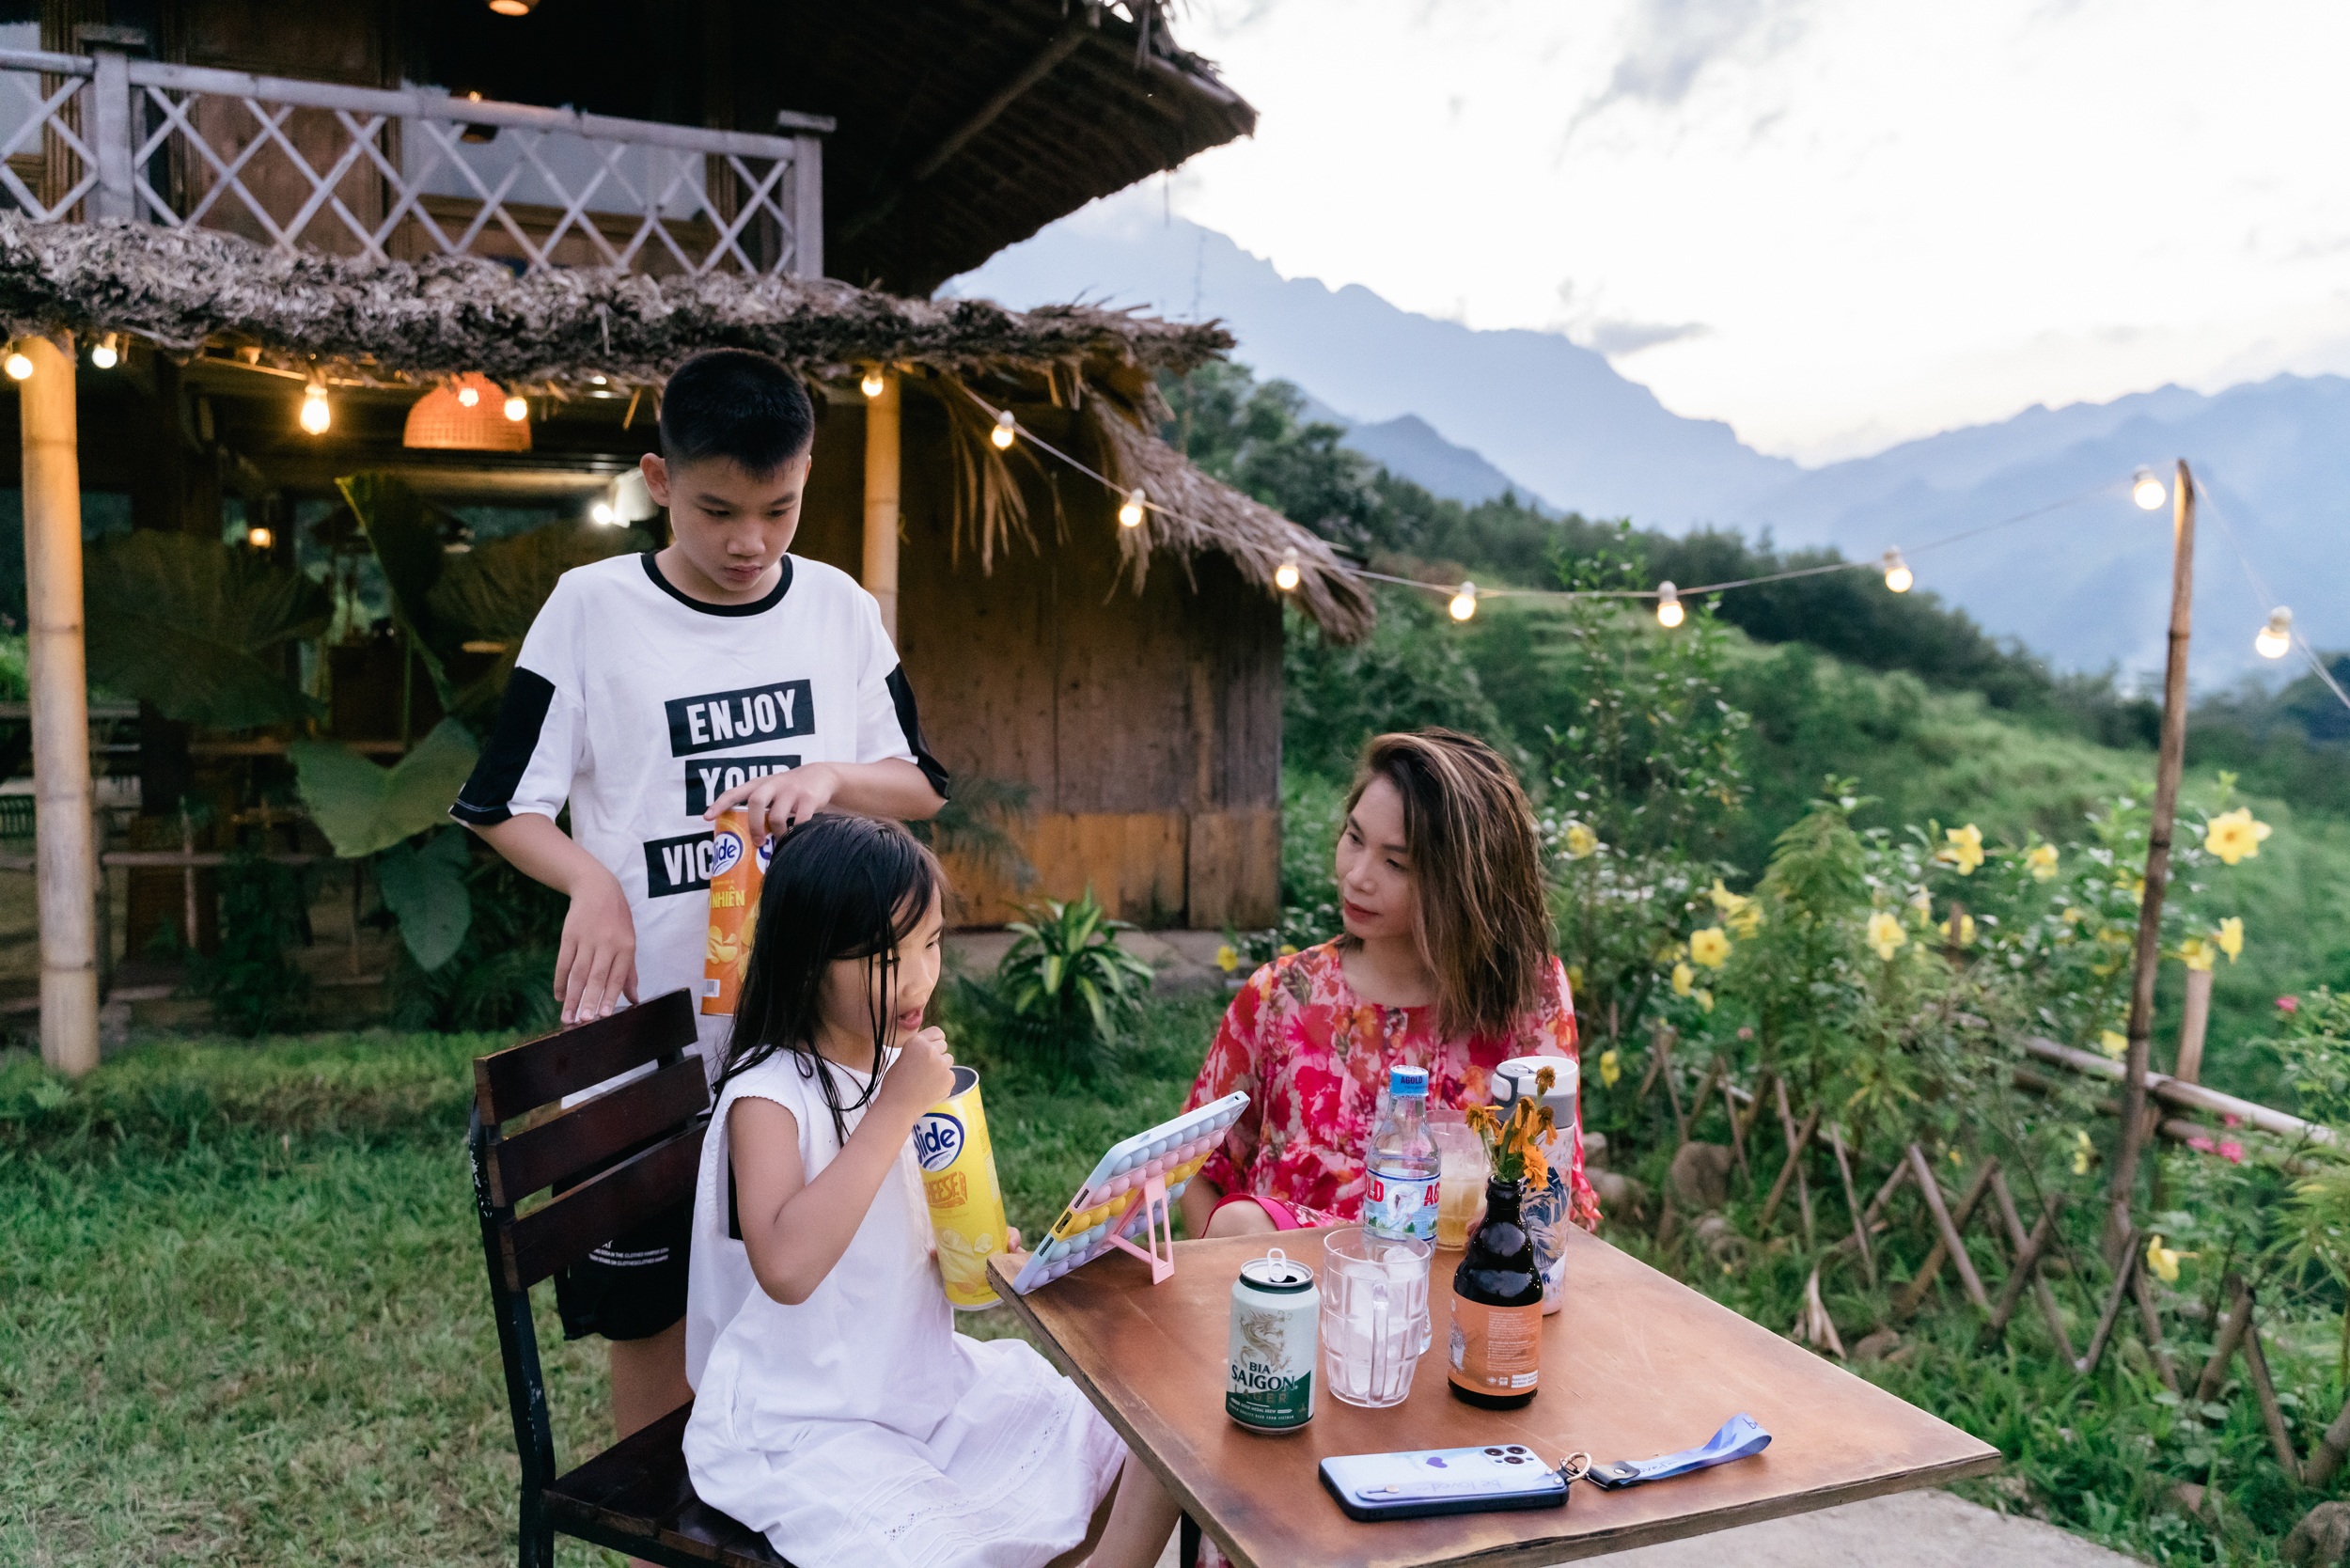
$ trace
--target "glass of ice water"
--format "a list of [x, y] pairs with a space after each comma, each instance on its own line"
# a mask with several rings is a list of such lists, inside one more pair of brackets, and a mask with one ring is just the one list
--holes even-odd
[[1358, 1226], [1331, 1231], [1324, 1240], [1321, 1289], [1321, 1337], [1324, 1382], [1330, 1393], [1342, 1402], [1371, 1408], [1393, 1406], [1408, 1397], [1414, 1373], [1427, 1341], [1430, 1245], [1416, 1238], [1378, 1236]]

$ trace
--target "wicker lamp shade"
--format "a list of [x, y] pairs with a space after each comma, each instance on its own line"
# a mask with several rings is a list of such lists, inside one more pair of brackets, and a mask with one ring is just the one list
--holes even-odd
[[[470, 372], [427, 393], [413, 405], [406, 418], [402, 446], [413, 448], [495, 451], [528, 451], [533, 447], [529, 421], [509, 419], [502, 411], [507, 394], [485, 375]], [[477, 395], [471, 408], [461, 401], [461, 389]]]

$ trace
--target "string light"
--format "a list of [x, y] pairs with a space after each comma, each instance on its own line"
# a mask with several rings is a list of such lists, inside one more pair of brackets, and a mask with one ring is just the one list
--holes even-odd
[[1293, 545], [1286, 548], [1282, 558], [1274, 574], [1275, 585], [1282, 592], [1292, 592], [1297, 588], [1302, 578], [1302, 570], [1298, 550]]
[[1118, 512], [1118, 520], [1122, 527], [1131, 528], [1139, 526], [1144, 520], [1146, 498], [1145, 492], [1138, 487], [1128, 492]]
[[528, 413], [528, 403], [521, 394], [511, 394], [504, 401], [502, 411], [506, 420], [520, 423], [526, 419]]
[[1683, 623], [1685, 612], [1680, 599], [1676, 586], [1669, 580], [1659, 585], [1656, 619], [1663, 627], [1669, 629], [1678, 627]]
[[478, 387], [469, 383], [462, 383], [456, 392], [456, 400], [462, 408], [471, 409], [478, 405], [480, 394]]
[[324, 384], [314, 379], [306, 388], [299, 415], [299, 424], [304, 431], [314, 436], [325, 433], [330, 427], [332, 418]]
[[511, 18], [519, 18], [530, 15], [540, 0], [488, 0], [488, 8], [497, 15]]
[[1000, 450], [1008, 450], [1014, 443], [1016, 432], [1016, 419], [1010, 410], [1002, 410], [996, 416], [995, 427], [990, 433], [991, 442]]
[[1886, 586], [1891, 592], [1907, 593], [1914, 584], [1914, 573], [1905, 564], [1899, 549], [1888, 549], [1882, 558]]
[[2140, 509], [2151, 511], [2159, 509], [2167, 498], [2167, 492], [2161, 481], [2150, 468], [2141, 466], [2136, 470], [2132, 491], [2132, 498]]
[[11, 346], [5, 361], [0, 366], [10, 379], [21, 382], [29, 379], [35, 371], [33, 362], [21, 349]]
[[1456, 622], [1466, 622], [1476, 615], [1478, 604], [1478, 591], [1473, 582], [1464, 581], [1449, 602], [1449, 614]]
[[2291, 650], [2293, 612], [2286, 606], [2277, 606], [2271, 613], [2265, 625], [2255, 636], [2255, 649], [2263, 657], [2273, 660], [2281, 658]]
[[248, 528], [246, 538], [248, 544], [255, 549], [266, 551], [274, 545], [274, 531], [267, 526], [256, 525]]
[[90, 352], [90, 362], [96, 369], [110, 369], [118, 364], [119, 357], [117, 335], [109, 333], [102, 337]]
[[617, 520], [617, 514], [612, 505], [608, 501], [600, 500], [592, 504], [589, 512], [590, 519], [595, 524], [601, 525], [613, 525]]
[[859, 384], [863, 396], [870, 400], [879, 398], [886, 386], [882, 370], [879, 366], [871, 366], [865, 370]]

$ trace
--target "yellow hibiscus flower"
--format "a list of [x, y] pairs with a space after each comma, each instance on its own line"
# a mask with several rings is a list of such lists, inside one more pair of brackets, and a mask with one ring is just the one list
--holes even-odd
[[2221, 921], [2216, 935], [2217, 946], [2232, 964], [2239, 958], [2244, 948], [2244, 927], [2242, 917], [2231, 917]]
[[1725, 964], [1731, 948], [1731, 939], [1720, 927], [1703, 928], [1692, 933], [1688, 944], [1690, 956], [1696, 963], [1709, 968], [1718, 969]]
[[2119, 1059], [2127, 1054], [2128, 1043], [2124, 1034], [2110, 1030], [2101, 1031], [2099, 1042], [2100, 1050], [2110, 1058]]
[[[1971, 914], [1962, 912], [1959, 917], [1959, 922], [1956, 939], [1958, 945], [1962, 947], [1972, 946], [1976, 936], [1976, 923]], [[1936, 927], [1946, 943], [1950, 940], [1952, 933], [1950, 921], [1947, 918]]]
[[1873, 913], [1869, 917], [1866, 927], [1866, 940], [1881, 960], [1890, 962], [1908, 938], [1898, 918], [1888, 912], [1881, 910]]
[[1693, 993], [1694, 999], [1698, 1002], [1702, 1011], [1709, 1014], [1714, 1011], [1714, 997], [1709, 989], [1698, 988]]
[[2214, 966], [2218, 950], [2201, 936], [2189, 936], [2184, 940], [2179, 950], [2179, 955], [2189, 970], [2210, 971]]
[[2055, 846], [2044, 843], [2032, 847], [2027, 854], [2026, 860], [2033, 878], [2043, 881], [2051, 880], [2058, 874], [2059, 852]]
[[1603, 1053], [1599, 1059], [1599, 1073], [1604, 1088], [1612, 1089], [1621, 1077], [1621, 1060], [1619, 1049], [1611, 1048]]
[[1695, 972], [1689, 964], [1683, 962], [1675, 964], [1671, 972], [1671, 983], [1674, 994], [1684, 998], [1693, 995]]
[[2165, 1283], [2176, 1283], [2180, 1275], [2179, 1263], [2181, 1260], [2197, 1256], [2192, 1252], [2182, 1252], [2163, 1246], [2163, 1237], [2157, 1232], [2150, 1238], [2145, 1256], [2147, 1266]]
[[1952, 866], [1961, 875], [1969, 875], [1983, 863], [1985, 856], [1982, 833], [1977, 825], [1970, 823], [1961, 827], [1945, 830], [1946, 844], [1935, 852], [1935, 860]]
[[2270, 825], [2254, 820], [2248, 808], [2241, 808], [2210, 819], [2204, 832], [2204, 847], [2231, 868], [2246, 858], [2258, 856], [2260, 844], [2272, 831]]
[[1570, 859], [1579, 859], [1590, 856], [1600, 846], [1600, 841], [1594, 831], [1580, 822], [1569, 823], [1565, 836], [1566, 854]]
[[1221, 944], [1216, 950], [1214, 960], [1218, 968], [1229, 975], [1236, 970], [1240, 963], [1240, 955], [1230, 944]]
[[2088, 1132], [2076, 1130], [2075, 1147], [2073, 1152], [2072, 1168], [2076, 1175], [2087, 1174], [2095, 1159], [2094, 1147]]

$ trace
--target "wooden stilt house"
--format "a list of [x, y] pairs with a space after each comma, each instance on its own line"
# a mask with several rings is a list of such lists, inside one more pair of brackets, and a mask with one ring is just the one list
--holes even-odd
[[[297, 566], [313, 533], [346, 525], [337, 481], [379, 472], [445, 505], [535, 510], [582, 532], [633, 520], [626, 478], [652, 440], [652, 400], [665, 374], [694, 351], [730, 343], [776, 353], [822, 392], [815, 471], [797, 550], [859, 573], [891, 618], [936, 751], [962, 778], [990, 782], [1034, 881], [999, 859], [964, 866], [962, 921], [1000, 921], [1021, 897], [1096, 889], [1120, 915], [1164, 923], [1261, 925], [1276, 916], [1282, 594], [1341, 638], [1368, 628], [1370, 604], [1316, 537], [1192, 469], [1160, 440], [1156, 372], [1187, 368], [1229, 345], [1217, 331], [1077, 307], [1013, 313], [982, 303], [913, 298], [1068, 210], [1250, 128], [1253, 112], [1167, 38], [1162, 7], [1022, 0], [852, 5], [548, 1], [511, 20], [473, 0], [321, 0], [295, 12], [217, 0], [48, 3], [34, 23], [1, 25], [0, 291], [21, 451], [33, 696], [44, 1054], [72, 1070], [95, 1060], [101, 858], [164, 877], [164, 915], [197, 939], [196, 853], [107, 850], [92, 828], [81, 581], [84, 492], [124, 496], [133, 528], [235, 540], [249, 557]], [[391, 762], [431, 726], [410, 651], [365, 657], [368, 631], [341, 607], [298, 667], [325, 717], [193, 738], [151, 699], [143, 704], [143, 805], [157, 816], [204, 756], [269, 754], [319, 733]], [[494, 675], [510, 637], [449, 650]], [[1022, 432], [1006, 449], [991, 438], [1005, 410]]]

